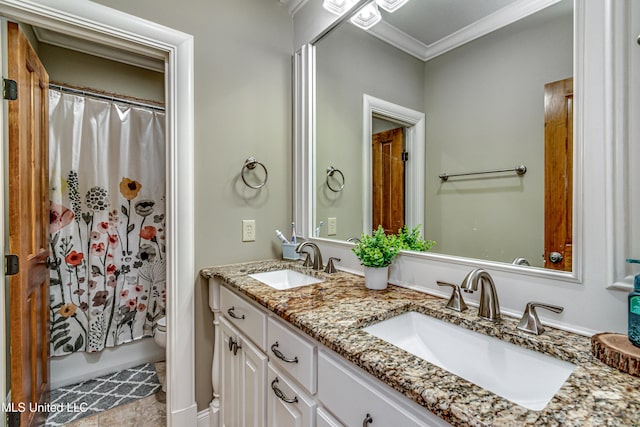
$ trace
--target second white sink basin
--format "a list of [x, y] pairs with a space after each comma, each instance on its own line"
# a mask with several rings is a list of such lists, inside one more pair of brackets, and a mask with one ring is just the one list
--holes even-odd
[[491, 337], [415, 312], [408, 312], [362, 329], [373, 335], [496, 394], [513, 402], [532, 410], [542, 410], [556, 393], [575, 368], [573, 364]]
[[285, 290], [299, 287], [323, 282], [325, 280], [308, 275], [293, 270], [286, 269], [281, 270], [252, 274], [249, 274], [249, 277], [253, 278], [277, 290]]

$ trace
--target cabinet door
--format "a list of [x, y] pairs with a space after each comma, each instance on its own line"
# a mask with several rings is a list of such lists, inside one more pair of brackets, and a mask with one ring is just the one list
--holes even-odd
[[316, 416], [316, 427], [345, 427], [341, 424], [331, 415], [323, 408], [318, 408]]
[[228, 323], [224, 318], [221, 318], [222, 347], [220, 357], [222, 371], [220, 389], [222, 427], [236, 427], [241, 425], [241, 397], [240, 393], [241, 387], [241, 372], [238, 354], [234, 355], [234, 347], [233, 343], [237, 343], [237, 333]]
[[268, 387], [267, 396], [267, 405], [268, 427], [314, 427], [316, 402], [307, 395], [289, 379], [269, 364]]
[[244, 336], [240, 334], [241, 349], [239, 355], [241, 366], [241, 385], [240, 389], [244, 427], [264, 427], [266, 419], [266, 406], [267, 372], [268, 360], [267, 356], [258, 349]]

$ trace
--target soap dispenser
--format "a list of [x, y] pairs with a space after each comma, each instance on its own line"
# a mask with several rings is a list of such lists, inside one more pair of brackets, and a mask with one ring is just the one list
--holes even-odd
[[[640, 273], [634, 277], [634, 287], [628, 296], [628, 337], [630, 342], [637, 347], [640, 347]], [[627, 259], [628, 263], [640, 263], [640, 260], [634, 259]]]

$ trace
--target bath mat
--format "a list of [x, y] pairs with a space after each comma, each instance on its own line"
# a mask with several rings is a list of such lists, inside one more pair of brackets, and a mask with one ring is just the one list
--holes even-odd
[[51, 391], [50, 413], [46, 423], [47, 427], [53, 427], [62, 426], [78, 419], [93, 415], [156, 393], [161, 388], [154, 364], [145, 364], [140, 366], [109, 374], [77, 384], [62, 387]]

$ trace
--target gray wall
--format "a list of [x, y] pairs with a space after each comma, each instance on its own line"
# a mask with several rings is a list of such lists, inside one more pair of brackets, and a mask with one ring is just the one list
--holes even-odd
[[[292, 215], [291, 170], [291, 64], [293, 52], [293, 24], [286, 8], [274, 0], [185, 0], [180, 2], [149, 0], [98, 0], [103, 4], [194, 35], [195, 47], [195, 191], [196, 269], [214, 265], [252, 260], [281, 257], [280, 247], [274, 233], [274, 229], [289, 230]], [[212, 315], [207, 304], [208, 293], [206, 281], [198, 279], [195, 283], [180, 283], [186, 287], [195, 286], [195, 318], [196, 398], [199, 410], [204, 410], [212, 398], [210, 375], [213, 343]], [[248, 156], [254, 156], [269, 169], [269, 182], [259, 192], [245, 187], [239, 177], [241, 167]], [[241, 219], [256, 219], [256, 242], [241, 243]]]
[[118, 94], [132, 96], [140, 99], [164, 102], [164, 74], [144, 69], [55, 46], [40, 42], [39, 56], [43, 64], [49, 73], [50, 81], [101, 90]]
[[[344, 239], [361, 231], [362, 223], [362, 94], [369, 94], [426, 113], [425, 216], [422, 229], [428, 239], [438, 241], [432, 252], [508, 262], [519, 256], [527, 258], [531, 264], [542, 267], [544, 234], [544, 84], [572, 76], [572, 15], [569, 9], [559, 16], [553, 7], [423, 63], [397, 50], [351, 25], [344, 25], [317, 44], [316, 163], [316, 222], [332, 217], [338, 217], [338, 234], [329, 238]], [[441, 183], [438, 175], [443, 172], [467, 172], [513, 167], [524, 163], [529, 170], [523, 178], [512, 175], [497, 178], [465, 179]], [[326, 190], [325, 170], [330, 164], [346, 172], [348, 183], [338, 196]], [[326, 237], [326, 226], [320, 236]]]
[[[544, 248], [544, 84], [573, 76], [572, 39], [572, 14], [568, 12], [561, 16], [550, 19], [548, 10], [518, 22], [425, 63], [425, 90], [426, 138], [427, 142], [425, 228], [430, 238], [439, 242], [434, 251], [474, 258], [511, 262], [517, 256], [525, 257], [534, 265], [541, 267]], [[527, 173], [522, 178], [512, 174], [498, 178], [478, 177], [441, 183], [437, 176], [441, 173], [469, 172], [513, 167], [520, 164], [527, 165]]]
[[[394, 48], [350, 24], [344, 24], [318, 43], [316, 49], [316, 79], [317, 85], [316, 120], [316, 224], [324, 220], [325, 226], [321, 231], [321, 237], [327, 237], [327, 217], [337, 217], [337, 235], [328, 237], [344, 240], [351, 236], [360, 236], [363, 229], [362, 206], [363, 168], [362, 123], [363, 93], [416, 110], [423, 110], [424, 63]], [[334, 193], [326, 187], [326, 168], [331, 165], [344, 172], [346, 184], [342, 192]]]

